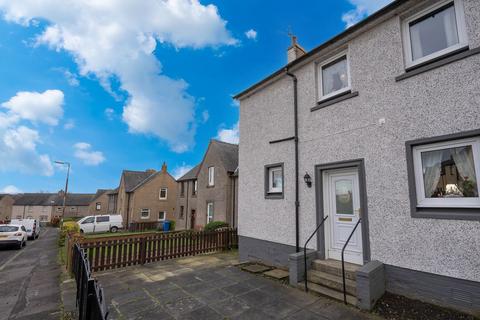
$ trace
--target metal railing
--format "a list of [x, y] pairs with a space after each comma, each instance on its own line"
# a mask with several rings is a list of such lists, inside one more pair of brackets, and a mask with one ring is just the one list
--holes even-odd
[[361, 221], [361, 218], [359, 218], [355, 226], [349, 236], [342, 249], [341, 254], [342, 271], [343, 289], [343, 293], [344, 303], [347, 304], [346, 291], [346, 282], [345, 275], [344, 256], [344, 252], [350, 240]]
[[319, 224], [315, 230], [310, 236], [305, 243], [303, 248], [304, 256], [304, 275], [305, 291], [308, 292], [308, 283], [307, 285], [308, 280], [308, 276], [307, 271], [308, 273], [307, 263], [306, 248], [308, 243], [317, 232], [322, 225], [323, 225], [325, 221], [328, 217], [328, 215], [325, 217], [324, 217], [320, 224]]
[[108, 311], [104, 297], [103, 290], [96, 280], [91, 277], [91, 271], [89, 263], [83, 250], [78, 244], [75, 244], [73, 250], [72, 269], [76, 282], [77, 291], [76, 296], [76, 304], [78, 312], [78, 320], [106, 320], [108, 316]]

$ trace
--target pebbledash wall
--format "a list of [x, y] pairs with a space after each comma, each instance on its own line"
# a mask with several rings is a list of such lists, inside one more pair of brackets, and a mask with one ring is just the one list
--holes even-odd
[[[439, 280], [445, 292], [462, 283], [469, 285], [474, 300], [466, 303], [480, 305], [480, 221], [415, 218], [411, 217], [406, 152], [406, 141], [480, 129], [480, 55], [472, 55], [457, 61], [399, 81], [395, 78], [405, 73], [402, 42], [401, 17], [406, 10], [419, 10], [413, 4], [425, 5], [427, 1], [404, 1], [379, 24], [369, 24], [318, 52], [312, 61], [290, 70], [298, 79], [300, 194], [300, 241], [302, 245], [317, 225], [315, 184], [308, 189], [302, 178], [306, 171], [314, 178], [315, 166], [333, 162], [363, 159], [365, 167], [370, 255], [370, 260], [378, 260], [386, 264], [387, 290], [404, 294], [411, 288], [414, 296], [429, 300], [428, 288], [421, 292], [413, 281], [406, 281], [404, 286], [400, 285], [401, 278], [420, 279], [422, 274]], [[272, 144], [268, 142], [293, 136], [293, 84], [289, 76], [283, 76], [254, 92], [240, 97], [240, 145], [239, 168], [241, 175], [239, 186], [239, 227], [241, 259], [258, 259], [278, 265], [287, 265], [288, 254], [295, 251], [294, 178], [294, 141]], [[357, 96], [311, 112], [317, 103], [316, 82], [316, 64], [343, 50], [348, 52], [352, 92], [359, 92]], [[264, 165], [284, 163], [284, 199], [264, 199]], [[470, 49], [480, 48], [480, 2], [476, 0], [463, 0]], [[431, 301], [441, 302], [442, 294], [437, 291]], [[311, 241], [312, 248], [316, 249], [315, 241]]]

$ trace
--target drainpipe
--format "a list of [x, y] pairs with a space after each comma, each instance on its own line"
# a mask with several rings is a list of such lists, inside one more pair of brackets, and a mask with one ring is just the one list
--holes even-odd
[[294, 74], [290, 73], [287, 66], [285, 69], [286, 75], [290, 77], [293, 81], [294, 107], [294, 130], [295, 162], [295, 223], [296, 245], [296, 252], [300, 252], [299, 241], [299, 205], [300, 207], [299, 198], [299, 162], [298, 157], [299, 159], [298, 148], [298, 112], [297, 89], [297, 82], [298, 82], [297, 78]]
[[233, 176], [233, 180], [232, 178], [233, 184], [233, 193], [232, 198], [233, 196], [232, 207], [232, 225], [231, 223], [232, 228], [235, 228], [235, 216], [236, 212], [235, 208], [236, 202], [236, 198], [235, 194], [236, 190], [236, 181], [237, 177]]
[[130, 211], [129, 213], [130, 205], [130, 193], [126, 193], [127, 197], [127, 206], [126, 210], [127, 212], [126, 213], [127, 223], [126, 227], [128, 231], [129, 230], [130, 216]]
[[[187, 192], [186, 197], [184, 217], [185, 221], [185, 229], [188, 230], [188, 216], [189, 218], [188, 209], [188, 205], [189, 187], [190, 182], [188, 179], [186, 182], [187, 186], [186, 191]], [[182, 183], [184, 183], [183, 181]]]

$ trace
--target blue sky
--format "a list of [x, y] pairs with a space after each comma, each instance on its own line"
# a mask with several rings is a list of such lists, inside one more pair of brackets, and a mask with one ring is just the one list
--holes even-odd
[[54, 160], [70, 161], [72, 165], [70, 188], [71, 192], [94, 192], [98, 188], [113, 188], [117, 186], [122, 169], [138, 170], [159, 169], [165, 161], [170, 171], [178, 175], [199, 162], [211, 137], [234, 142], [238, 137], [238, 107], [230, 97], [285, 65], [287, 47], [289, 43], [288, 30], [292, 30], [303, 47], [309, 50], [376, 10], [389, 1], [356, 0], [300, 1], [293, 2], [269, 0], [215, 1], [196, 1], [184, 0], [160, 2], [103, 1], [95, 6], [58, 0], [44, 0], [40, 7], [34, 0], [8, 1], [0, 0], [0, 73], [0, 191], [56, 191], [63, 187], [66, 170], [53, 164]]

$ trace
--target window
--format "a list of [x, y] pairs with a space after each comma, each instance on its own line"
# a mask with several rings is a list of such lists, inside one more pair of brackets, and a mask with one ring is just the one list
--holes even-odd
[[72, 207], [71, 206], [70, 211], [74, 212], [72, 211], [76, 211], [76, 207]]
[[165, 188], [161, 188], [159, 194], [159, 199], [162, 200], [166, 200], [167, 198], [167, 190], [169, 189]]
[[104, 222], [109, 222], [109, 216], [98, 216], [97, 218], [96, 216], [96, 221], [97, 223]]
[[96, 204], [96, 210], [99, 211], [101, 210], [101, 204], [102, 203], [98, 202]]
[[207, 223], [214, 221], [214, 203], [212, 202], [208, 202], [207, 205]]
[[350, 91], [350, 78], [347, 54], [342, 53], [318, 65], [318, 79], [319, 89], [318, 89], [320, 100], [322, 100]]
[[58, 212], [62, 212], [62, 207], [57, 207], [56, 210]]
[[208, 170], [208, 186], [214, 186], [214, 180], [215, 172], [215, 168], [213, 167], [209, 167]]
[[158, 217], [158, 221], [165, 221], [166, 217], [166, 212], [164, 211], [159, 211]]
[[149, 219], [150, 217], [150, 209], [144, 208], [145, 209], [141, 209], [141, 211], [140, 215], [141, 219]]
[[283, 198], [283, 164], [274, 164], [272, 165], [267, 165], [265, 168], [265, 198]]
[[480, 176], [480, 137], [466, 139], [449, 141], [417, 146], [413, 147], [413, 160], [415, 176], [415, 183], [417, 199], [417, 207], [458, 208], [480, 208], [479, 188], [478, 183]]
[[435, 5], [426, 9], [407, 19], [403, 22], [404, 46], [407, 68], [427, 61], [467, 46], [468, 42], [466, 32], [462, 0], [445, 0], [439, 2]]
[[197, 182], [197, 180], [194, 180], [193, 183], [192, 195], [196, 195], [197, 193], [197, 185], [198, 187]]
[[82, 222], [82, 224], [86, 224], [93, 223], [94, 221], [94, 217], [90, 217], [86, 219]]
[[183, 197], [184, 195], [184, 190], [185, 188], [183, 180], [180, 184], [180, 196]]
[[182, 219], [184, 218], [184, 206], [180, 206], [180, 213], [179, 218]]

